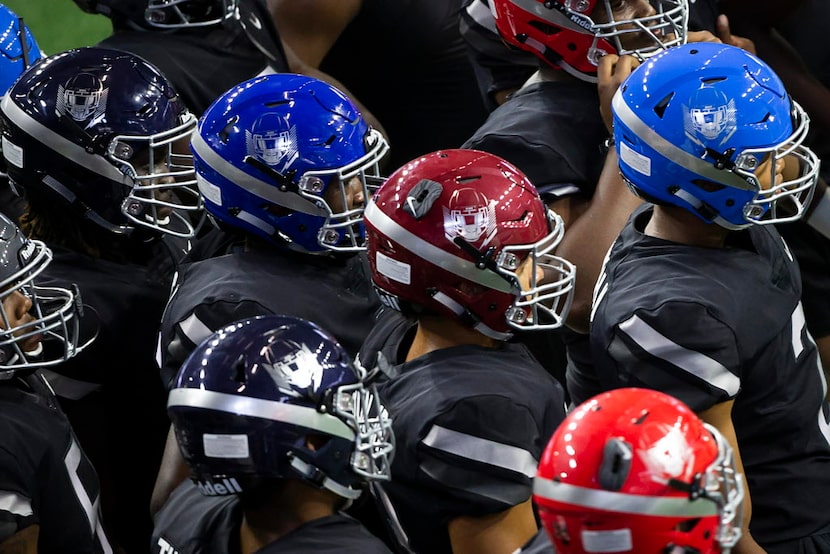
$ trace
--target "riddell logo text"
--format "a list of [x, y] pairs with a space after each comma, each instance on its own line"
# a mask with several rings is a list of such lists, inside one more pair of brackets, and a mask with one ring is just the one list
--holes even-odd
[[232, 494], [241, 493], [242, 489], [235, 478], [226, 478], [219, 482], [198, 482], [197, 485], [198, 490], [205, 496], [218, 496]]
[[159, 554], [178, 554], [177, 550], [171, 545], [165, 539], [160, 537], [158, 541], [159, 550]]

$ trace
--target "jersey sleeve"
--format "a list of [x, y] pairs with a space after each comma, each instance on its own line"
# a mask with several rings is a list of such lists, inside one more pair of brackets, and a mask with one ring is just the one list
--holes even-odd
[[260, 303], [248, 300], [219, 300], [215, 301], [199, 304], [184, 318], [175, 323], [171, 329], [162, 329], [161, 343], [159, 347], [161, 360], [161, 376], [170, 389], [173, 385], [179, 368], [189, 355], [200, 343], [214, 332], [229, 324], [242, 319], [263, 315], [268, 315], [273, 313]]
[[477, 396], [458, 401], [452, 408], [432, 421], [418, 444], [418, 463], [421, 476], [430, 487], [439, 492], [441, 506], [437, 507], [448, 521], [460, 515], [477, 516], [500, 512], [525, 501], [531, 496], [532, 482], [545, 440], [529, 410], [508, 398], [497, 396]]
[[609, 344], [604, 345], [606, 352], [615, 363], [618, 377], [627, 386], [639, 386], [659, 390], [682, 400], [696, 412], [704, 411], [716, 404], [730, 400], [738, 394], [741, 384], [740, 360], [734, 330], [712, 314], [703, 304], [692, 302], [667, 302], [652, 310], [638, 310], [614, 326]]

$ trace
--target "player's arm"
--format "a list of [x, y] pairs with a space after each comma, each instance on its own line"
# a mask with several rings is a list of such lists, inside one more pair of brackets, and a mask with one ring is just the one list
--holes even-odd
[[479, 517], [457, 517], [449, 522], [448, 531], [454, 554], [496, 554], [508, 552], [513, 552], [524, 545], [538, 530], [536, 525], [531, 499], [501, 512]]
[[26, 527], [18, 531], [1, 542], [0, 543], [0, 554], [38, 554], [39, 525], [34, 524]]
[[[715, 405], [698, 413], [702, 420], [717, 428], [729, 443], [733, 451], [736, 471], [745, 476], [745, 474], [734, 428], [731, 417], [734, 400], [730, 400]], [[743, 505], [744, 517], [742, 527], [742, 537], [732, 550], [733, 554], [762, 554], [766, 551], [755, 541], [750, 532], [750, 524], [752, 513], [752, 507], [749, 489], [745, 479], [744, 484], [744, 500]]]
[[319, 69], [322, 62], [342, 33], [360, 11], [363, 0], [268, 0], [268, 6], [281, 38], [287, 61], [292, 72], [315, 78], [328, 83], [350, 97], [360, 111], [367, 123], [389, 138], [380, 121], [337, 79]]
[[[607, 153], [605, 163], [594, 194], [587, 209], [573, 223], [567, 230], [557, 250], [557, 254], [571, 261], [577, 268], [574, 299], [567, 320], [568, 326], [578, 332], [587, 333], [591, 308], [593, 289], [600, 272], [605, 254], [624, 226], [630, 214], [642, 201], [626, 188], [619, 171], [617, 157], [614, 147], [610, 146]], [[612, 133], [611, 99], [622, 82], [640, 63], [632, 56], [605, 55], [600, 61], [598, 68], [598, 88], [600, 99], [600, 110], [609, 133]]]

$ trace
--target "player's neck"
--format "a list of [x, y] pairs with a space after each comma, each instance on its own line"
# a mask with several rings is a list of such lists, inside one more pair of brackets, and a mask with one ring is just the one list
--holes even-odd
[[297, 480], [289, 480], [281, 494], [275, 496], [274, 501], [255, 509], [245, 510], [240, 528], [239, 538], [240, 542], [240, 554], [251, 554], [276, 541], [306, 523], [335, 514], [333, 494], [325, 490], [314, 489]]
[[670, 206], [655, 206], [652, 216], [645, 229], [646, 235], [687, 245], [712, 248], [724, 248], [728, 230], [714, 223], [707, 223], [682, 208]]
[[407, 354], [406, 362], [434, 351], [455, 346], [466, 345], [477, 345], [489, 348], [494, 348], [500, 343], [476, 331], [453, 319], [441, 316], [423, 316], [419, 318], [415, 336]]

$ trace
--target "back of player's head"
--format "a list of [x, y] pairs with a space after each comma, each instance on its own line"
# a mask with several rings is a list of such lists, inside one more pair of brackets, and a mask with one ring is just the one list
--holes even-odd
[[[713, 222], [729, 229], [798, 219], [810, 203], [820, 161], [803, 143], [809, 130], [809, 118], [802, 108], [789, 97], [781, 80], [767, 64], [743, 49], [717, 43], [694, 43], [670, 49], [650, 59], [630, 75], [618, 90], [612, 102], [615, 141], [622, 175], [634, 192], [654, 202], [682, 207], [707, 222]], [[786, 162], [786, 177], [777, 174]]]
[[117, 235], [130, 235], [140, 228], [152, 235], [165, 233], [181, 236], [191, 236], [196, 233], [186, 212], [200, 213], [201, 203], [195, 185], [192, 158], [187, 152], [187, 140], [196, 123], [195, 117], [186, 110], [172, 86], [156, 67], [130, 53], [97, 47], [85, 47], [49, 56], [25, 72], [10, 90], [0, 106], [3, 122], [3, 154], [8, 166], [9, 178], [30, 200], [30, 205], [42, 197], [41, 206], [75, 215]]
[[0, 325], [0, 380], [8, 379], [16, 372], [55, 365], [75, 355], [78, 350], [80, 299], [77, 291], [55, 286], [45, 287], [37, 284], [40, 274], [52, 261], [52, 252], [43, 242], [29, 239], [8, 217], [0, 213]]
[[235, 16], [237, 0], [75, 0], [76, 4], [87, 13], [102, 14], [111, 18], [116, 25], [145, 30], [211, 26]]
[[369, 127], [356, 107], [341, 91], [320, 80], [296, 74], [275, 74], [253, 78], [231, 89], [213, 103], [202, 116], [192, 140], [198, 183], [208, 212], [219, 222], [260, 237], [275, 245], [306, 253], [361, 250], [364, 246], [363, 208], [379, 178], [379, 162], [389, 148], [381, 133]]
[[538, 467], [533, 496], [540, 517], [559, 554], [579, 554], [605, 552], [648, 554], [694, 553], [709, 554], [728, 552], [741, 536], [744, 491], [742, 477], [735, 468], [732, 451], [725, 438], [713, 427], [704, 423], [685, 404], [666, 394], [649, 389], [623, 388], [600, 394], [586, 401], [569, 413], [548, 443]]
[[518, 169], [498, 156], [476, 150], [450, 149], [430, 153], [411, 161], [394, 172], [378, 190], [366, 209], [367, 246], [373, 281], [384, 302], [393, 308], [440, 314], [457, 319], [489, 337], [505, 341], [515, 329], [549, 329], [561, 326], [570, 306], [573, 294], [574, 268], [569, 262], [551, 254], [561, 240], [564, 230], [562, 218], [546, 208], [534, 186]]
[[300, 479], [313, 486], [326, 489], [346, 499], [357, 498], [368, 481], [388, 479], [394, 448], [391, 421], [374, 388], [364, 384], [362, 374], [353, 364], [346, 352], [333, 337], [315, 325], [299, 318], [274, 315], [241, 320], [215, 333], [199, 345], [182, 365], [168, 399], [168, 412], [172, 420], [181, 451], [191, 470], [192, 477], [205, 495], [227, 495], [256, 490], [260, 483], [277, 479]]
[[0, 4], [0, 96], [4, 95], [21, 74], [29, 67], [41, 59], [42, 53], [32, 33], [19, 16], [3, 4]]
[[548, 64], [562, 69], [584, 80], [595, 81], [598, 61], [605, 54], [634, 55], [642, 60], [656, 52], [672, 46], [685, 43], [687, 34], [688, 12], [687, 0], [623, 0], [619, 3], [608, 0], [489, 0], [497, 28], [503, 39], [512, 47], [531, 52]]

